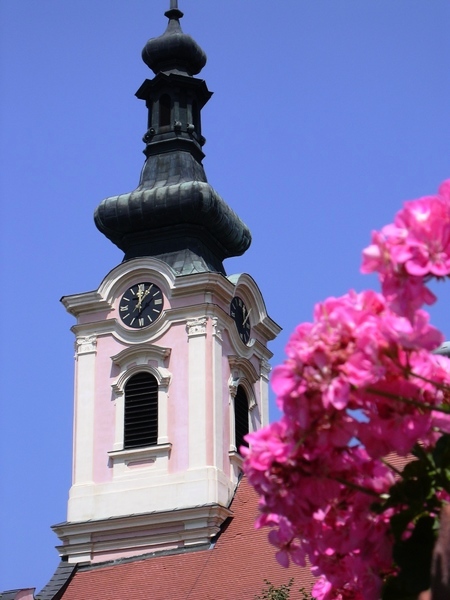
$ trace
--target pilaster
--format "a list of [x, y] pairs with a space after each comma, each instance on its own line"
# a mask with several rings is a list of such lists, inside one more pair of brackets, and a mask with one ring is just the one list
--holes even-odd
[[76, 373], [75, 378], [75, 414], [74, 445], [75, 451], [73, 477], [73, 485], [90, 484], [93, 479], [94, 426], [95, 406], [95, 372], [97, 348], [97, 336], [81, 336], [76, 339], [75, 346]]
[[207, 375], [206, 370], [206, 352], [207, 318], [203, 316], [186, 321], [186, 328], [188, 339], [188, 395], [189, 417], [189, 469], [201, 468], [206, 465], [206, 438], [207, 426], [206, 417], [207, 413], [206, 408]]

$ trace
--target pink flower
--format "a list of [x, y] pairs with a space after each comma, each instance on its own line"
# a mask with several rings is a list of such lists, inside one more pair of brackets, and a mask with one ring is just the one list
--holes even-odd
[[437, 411], [431, 411], [431, 427], [436, 429], [443, 433], [450, 434], [450, 414]]
[[450, 205], [439, 196], [432, 196], [404, 203], [404, 208], [396, 214], [395, 225], [407, 233], [405, 244], [393, 247], [392, 257], [394, 261], [404, 264], [407, 272], [412, 275], [421, 276], [429, 275], [444, 276], [448, 274], [450, 269]]
[[317, 600], [333, 600], [333, 596], [331, 596], [332, 592], [332, 587], [331, 583], [322, 576], [315, 583], [313, 587], [312, 592], [313, 597]]
[[[425, 451], [432, 450], [444, 431], [450, 434], [450, 415], [438, 409], [450, 406], [450, 360], [430, 353], [443, 342], [441, 333], [430, 325], [428, 316], [420, 307], [434, 302], [435, 298], [425, 285], [429, 278], [450, 275], [450, 184], [449, 180], [440, 186], [438, 195], [406, 203], [392, 224], [372, 234], [372, 244], [363, 253], [363, 272], [379, 272], [383, 294], [368, 291], [329, 298], [315, 306], [313, 322], [298, 326], [287, 343], [287, 361], [273, 371], [272, 384], [283, 416], [280, 421], [247, 436], [251, 448], [242, 450], [246, 458], [244, 468], [250, 482], [260, 495], [258, 527], [270, 526], [269, 540], [277, 549], [276, 556], [281, 565], [288, 566], [290, 561], [303, 566], [307, 555], [315, 575], [320, 576], [312, 592], [318, 600], [379, 600], [383, 577], [396, 573], [392, 555], [393, 541], [389, 520], [405, 506], [391, 506], [383, 511], [374, 510], [374, 502], [387, 498], [395, 481], [393, 473], [381, 458], [392, 453], [406, 457], [417, 444]], [[450, 494], [439, 491], [435, 496], [436, 504], [450, 499]]]
[[418, 308], [424, 304], [432, 304], [436, 298], [426, 287], [425, 280], [429, 277], [442, 277], [450, 275], [450, 179], [441, 185], [437, 196], [429, 196], [405, 203], [403, 209], [398, 212], [392, 225], [385, 226], [380, 232], [372, 232], [372, 244], [363, 251], [363, 260], [361, 269], [363, 273], [378, 271], [384, 294], [395, 311], [408, 317]]
[[450, 179], [448, 179], [441, 184], [438, 191], [439, 196], [446, 202], [450, 203]]
[[287, 567], [289, 566], [290, 558], [296, 564], [300, 566], [306, 566], [305, 557], [305, 553], [300, 544], [294, 540], [295, 535], [289, 523], [286, 519], [279, 519], [279, 528], [272, 530], [269, 534], [269, 542], [279, 548], [276, 557], [281, 566]]

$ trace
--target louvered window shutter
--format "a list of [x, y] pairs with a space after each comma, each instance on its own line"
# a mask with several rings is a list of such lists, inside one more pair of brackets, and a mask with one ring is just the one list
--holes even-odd
[[157, 381], [154, 376], [146, 372], [142, 372], [134, 375], [127, 381], [125, 388], [125, 408], [124, 431], [124, 449], [148, 446], [157, 444], [158, 430], [158, 386]]
[[248, 402], [246, 392], [242, 386], [238, 386], [237, 392], [235, 398], [235, 441], [237, 450], [239, 451], [240, 446], [248, 446], [248, 443], [244, 439], [244, 437], [249, 431]]

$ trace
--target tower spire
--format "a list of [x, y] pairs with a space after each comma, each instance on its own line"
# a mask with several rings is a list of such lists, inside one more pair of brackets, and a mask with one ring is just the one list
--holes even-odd
[[124, 260], [145, 256], [153, 256], [165, 261], [178, 275], [209, 271], [224, 273], [223, 259], [244, 254], [251, 243], [251, 234], [247, 227], [209, 184], [202, 163], [204, 156], [202, 149], [205, 142], [201, 128], [201, 110], [212, 95], [203, 80], [194, 77], [206, 65], [206, 55], [192, 37], [182, 31], [179, 21], [184, 14], [179, 10], [177, 0], [170, 0], [170, 9], [164, 14], [169, 20], [166, 31], [159, 37], [148, 40], [142, 52], [142, 58], [155, 75], [153, 79], [144, 81], [135, 96], [145, 101], [148, 111], [148, 129], [144, 136], [146, 161], [143, 168], [138, 188], [132, 192], [104, 199], [95, 212], [95, 222], [99, 230], [125, 253]]

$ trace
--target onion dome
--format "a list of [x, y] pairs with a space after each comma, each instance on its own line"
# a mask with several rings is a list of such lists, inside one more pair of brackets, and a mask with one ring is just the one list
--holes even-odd
[[164, 14], [170, 19], [165, 33], [161, 36], [149, 40], [142, 51], [142, 57], [147, 66], [152, 69], [155, 74], [162, 72], [176, 72], [185, 73], [192, 76], [198, 74], [206, 64], [207, 58], [205, 53], [192, 37], [182, 31], [179, 20], [183, 17], [183, 13], [177, 8], [172, 8]]

